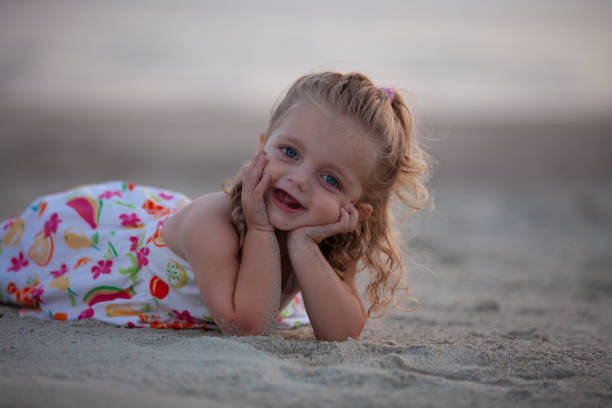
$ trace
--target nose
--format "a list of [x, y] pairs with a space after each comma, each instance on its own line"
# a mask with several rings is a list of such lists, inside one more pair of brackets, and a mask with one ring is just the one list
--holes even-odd
[[309, 189], [309, 180], [307, 172], [302, 169], [297, 170], [293, 172], [288, 175], [288, 181], [296, 186], [299, 191], [303, 192], [307, 192]]

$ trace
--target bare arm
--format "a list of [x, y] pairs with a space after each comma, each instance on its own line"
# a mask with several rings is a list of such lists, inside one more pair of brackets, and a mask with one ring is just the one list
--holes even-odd
[[354, 229], [357, 221], [356, 209], [348, 210], [341, 209], [341, 218], [337, 223], [325, 226], [303, 228], [291, 232], [288, 241], [288, 247], [290, 259], [299, 283], [316, 339], [329, 340], [345, 340], [349, 337], [358, 338], [365, 324], [366, 318], [365, 309], [358, 293], [355, 283], [356, 265], [351, 265], [345, 274], [344, 279], [340, 278], [329, 264], [319, 249], [318, 243], [323, 239], [336, 233]]
[[209, 311], [223, 332], [227, 334], [244, 335], [269, 333], [275, 326], [280, 303], [281, 267], [278, 243], [272, 227], [267, 224], [267, 216], [262, 197], [266, 187], [267, 179], [262, 173], [266, 163], [265, 158], [253, 161], [244, 174], [243, 195], [243, 207], [248, 227], [242, 251], [242, 259], [238, 262], [238, 237], [227, 217], [211, 216], [212, 211], [200, 211], [193, 217], [183, 220], [184, 235], [183, 245], [185, 254], [193, 269], [200, 292]]
[[[235, 320], [238, 324], [247, 328], [246, 334], [270, 334], [275, 328], [280, 305], [281, 283], [281, 267], [279, 246], [274, 232], [251, 229], [247, 231], [243, 247], [242, 258], [236, 281], [234, 295], [234, 306]], [[222, 327], [223, 332], [231, 332]]]

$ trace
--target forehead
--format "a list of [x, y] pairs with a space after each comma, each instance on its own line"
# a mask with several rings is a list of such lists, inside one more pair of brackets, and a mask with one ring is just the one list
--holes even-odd
[[375, 165], [376, 149], [371, 137], [354, 119], [322, 110], [307, 102], [303, 102], [293, 105], [281, 120], [270, 136], [271, 138], [292, 139], [298, 142], [322, 163], [338, 167], [350, 181], [363, 189]]

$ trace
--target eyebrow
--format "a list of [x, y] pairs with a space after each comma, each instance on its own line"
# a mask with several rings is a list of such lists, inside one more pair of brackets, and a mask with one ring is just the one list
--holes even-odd
[[300, 149], [303, 150], [304, 148], [303, 144], [297, 139], [287, 134], [280, 134], [279, 137], [290, 143], [294, 145]]

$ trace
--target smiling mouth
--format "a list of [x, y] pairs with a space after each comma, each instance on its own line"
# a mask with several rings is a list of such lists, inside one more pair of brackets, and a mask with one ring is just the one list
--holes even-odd
[[301, 210], [305, 208], [300, 203], [300, 202], [291, 195], [283, 190], [274, 188], [273, 193], [273, 197], [278, 205], [282, 208], [292, 211], [296, 211]]

